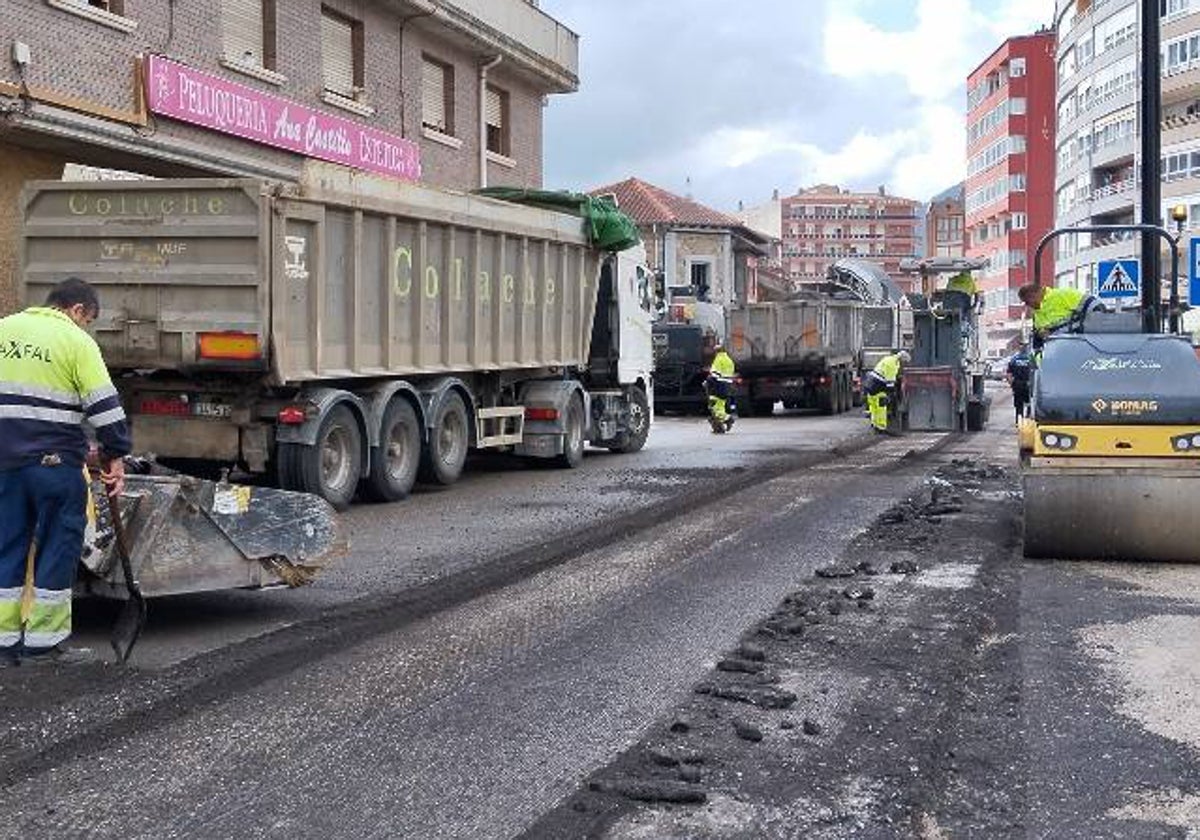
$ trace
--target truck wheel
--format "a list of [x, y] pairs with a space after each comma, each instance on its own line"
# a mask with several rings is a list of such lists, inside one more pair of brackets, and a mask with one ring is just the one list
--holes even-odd
[[967, 407], [966, 416], [966, 430], [970, 432], [980, 432], [984, 430], [985, 426], [985, 407], [983, 403], [979, 402], [969, 402]]
[[316, 445], [281, 444], [279, 448], [279, 470], [281, 481], [288, 489], [315, 494], [324, 498], [337, 509], [342, 510], [349, 506], [361, 476], [362, 456], [362, 436], [357, 422], [351, 410], [345, 405], [337, 405], [329, 412], [319, 426]]
[[831, 415], [835, 413], [834, 400], [834, 387], [831, 383], [831, 385], [818, 388], [816, 400], [818, 410], [825, 415]]
[[468, 415], [464, 401], [457, 392], [449, 392], [438, 407], [427, 445], [423, 451], [418, 475], [422, 482], [447, 486], [456, 482], [461, 475], [469, 446]]
[[392, 399], [385, 412], [381, 423], [378, 447], [373, 450], [369, 474], [363, 484], [364, 494], [373, 500], [385, 502], [402, 500], [409, 494], [415, 482], [421, 456], [421, 432], [416, 413], [411, 403], [402, 397]]
[[583, 461], [585, 444], [584, 435], [584, 420], [582, 403], [578, 396], [572, 396], [568, 403], [564, 417], [564, 452], [555, 459], [558, 465], [565, 468], [577, 468]]
[[650, 424], [648, 400], [644, 391], [637, 387], [632, 387], [627, 390], [626, 395], [629, 401], [629, 430], [621, 433], [608, 447], [613, 452], [625, 454], [637, 452], [643, 448], [648, 437]]

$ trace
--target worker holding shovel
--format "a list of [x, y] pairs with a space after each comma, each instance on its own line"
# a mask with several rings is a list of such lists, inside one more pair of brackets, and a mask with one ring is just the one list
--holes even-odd
[[[88, 450], [84, 421], [93, 429], [100, 446], [101, 477], [110, 495], [120, 494], [124, 484], [123, 457], [131, 451], [129, 425], [95, 340], [84, 330], [100, 313], [96, 291], [83, 280], [70, 277], [53, 287], [44, 305], [0, 319], [0, 654], [4, 665], [40, 658], [60, 659], [71, 630], [71, 595], [84, 537], [88, 489], [83, 467]], [[32, 595], [22, 598], [28, 585]]]

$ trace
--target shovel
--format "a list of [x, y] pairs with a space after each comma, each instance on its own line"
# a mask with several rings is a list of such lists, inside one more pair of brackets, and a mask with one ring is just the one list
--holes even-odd
[[117, 551], [120, 560], [128, 596], [122, 605], [121, 610], [111, 631], [110, 642], [117, 656], [122, 663], [127, 662], [144, 627], [147, 615], [147, 606], [137, 581], [134, 576], [124, 525], [121, 515], [119, 497], [115, 495], [107, 495]]

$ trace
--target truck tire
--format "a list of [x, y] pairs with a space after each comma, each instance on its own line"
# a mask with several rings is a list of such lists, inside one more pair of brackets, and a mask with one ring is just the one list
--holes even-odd
[[984, 404], [976, 401], [968, 402], [966, 414], [966, 430], [969, 432], [980, 432], [984, 430], [986, 413]]
[[389, 404], [382, 418], [379, 435], [379, 445], [373, 450], [369, 472], [362, 486], [364, 495], [374, 501], [388, 502], [401, 500], [409, 495], [416, 480], [421, 458], [421, 431], [416, 412], [410, 402], [402, 397], [395, 397]]
[[555, 463], [559, 466], [565, 468], [576, 468], [583, 462], [585, 443], [584, 435], [585, 426], [582, 402], [578, 396], [572, 396], [568, 402], [564, 416], [564, 452], [555, 458]]
[[647, 396], [641, 388], [633, 387], [627, 389], [626, 395], [629, 401], [630, 426], [629, 430], [621, 433], [608, 447], [612, 452], [626, 454], [637, 452], [643, 448], [648, 437], [650, 425], [649, 407]]
[[833, 415], [835, 411], [834, 398], [835, 400], [835, 388], [832, 382], [829, 386], [825, 386], [817, 388], [816, 401], [818, 410], [824, 415]]
[[346, 405], [337, 405], [331, 409], [320, 424], [315, 445], [293, 444], [281, 444], [278, 449], [280, 483], [287, 489], [319, 495], [339, 510], [347, 508], [352, 500], [361, 476], [362, 458], [362, 434], [353, 413]]
[[427, 443], [423, 450], [418, 475], [421, 482], [446, 486], [456, 482], [461, 475], [468, 451], [470, 439], [467, 410], [461, 395], [451, 390], [442, 400], [438, 407]]

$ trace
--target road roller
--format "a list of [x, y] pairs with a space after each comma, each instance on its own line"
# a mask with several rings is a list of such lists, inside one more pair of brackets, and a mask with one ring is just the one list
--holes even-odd
[[1033, 417], [1023, 419], [1020, 430], [1024, 500], [1024, 553], [1031, 558], [1191, 561], [1200, 559], [1200, 364], [1189, 340], [1178, 335], [1103, 331], [1128, 327], [1139, 313], [1093, 313], [1085, 317], [1081, 332], [1048, 338], [1033, 385]]
[[[1057, 334], [1046, 339], [1034, 377], [1031, 418], [1022, 421], [1019, 430], [1024, 496], [1024, 554], [1032, 558], [1175, 561], [1200, 561], [1200, 363], [1189, 339], [1180, 334], [1179, 264], [1180, 238], [1188, 213], [1186, 206], [1175, 207], [1170, 214], [1178, 229], [1175, 237], [1161, 225], [1160, 131], [1140, 131], [1140, 224], [1092, 224], [1052, 230], [1038, 243], [1033, 260], [1033, 283], [1040, 285], [1045, 248], [1060, 237], [1077, 235], [1085, 246], [1093, 241], [1141, 243], [1137, 259], [1099, 263], [1096, 291], [1100, 301], [1087, 300]], [[1158, 127], [1161, 121], [1160, 27], [1141, 27], [1141, 84], [1140, 125]], [[1162, 260], [1164, 246], [1170, 257], [1169, 298], [1164, 302]], [[1144, 20], [1157, 20], [1157, 0], [1139, 0]]]

